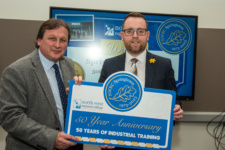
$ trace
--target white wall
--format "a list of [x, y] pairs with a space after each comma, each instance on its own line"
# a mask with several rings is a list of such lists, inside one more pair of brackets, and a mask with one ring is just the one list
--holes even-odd
[[0, 0], [0, 18], [9, 19], [35, 20], [47, 20], [49, 17], [49, 6], [64, 7], [75, 8], [98, 9], [105, 10], [128, 11], [136, 11], [150, 13], [157, 13], [176, 14], [191, 15], [195, 15], [199, 16], [199, 21], [198, 28], [214, 28], [225, 29], [225, 0], [141, 0], [137, 1], [131, 0]]
[[[47, 20], [49, 17], [49, 6], [62, 7], [76, 8], [95, 9], [105, 10], [128, 11], [136, 11], [150, 13], [180, 14], [185, 15], [195, 15], [199, 16], [198, 28], [212, 28], [225, 29], [225, 0], [141, 0], [137, 1], [129, 0], [67, 0], [0, 0], [0, 19], [10, 19], [33, 20]], [[216, 150], [214, 145], [214, 141], [211, 137], [206, 131], [206, 123], [181, 123], [175, 126], [173, 136], [172, 150]], [[0, 127], [0, 150], [4, 149], [6, 132]], [[93, 146], [89, 149], [89, 145], [85, 145], [85, 150], [92, 149], [98, 149], [98, 146]]]

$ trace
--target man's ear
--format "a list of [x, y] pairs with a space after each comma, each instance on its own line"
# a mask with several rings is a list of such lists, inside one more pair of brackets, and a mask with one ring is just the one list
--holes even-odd
[[120, 32], [121, 39], [123, 42], [123, 32]]
[[147, 33], [148, 34], [147, 41], [149, 40], [150, 32], [149, 30]]
[[37, 40], [37, 45], [40, 46], [41, 39], [39, 37]]

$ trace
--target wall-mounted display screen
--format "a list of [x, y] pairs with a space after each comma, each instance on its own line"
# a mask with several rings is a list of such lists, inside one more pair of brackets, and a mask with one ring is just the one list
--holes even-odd
[[[55, 18], [62, 19], [68, 23], [71, 29], [71, 39], [68, 45], [67, 51], [65, 55], [73, 60], [75, 64], [76, 73], [83, 76], [83, 80], [90, 82], [98, 82], [100, 75], [101, 69], [105, 59], [119, 55], [125, 52], [125, 47], [119, 33], [122, 31], [122, 24], [125, 17], [129, 12], [100, 10], [82, 9], [70, 8], [50, 7], [50, 18]], [[152, 53], [171, 59], [173, 69], [174, 69], [178, 95], [181, 100], [189, 100], [194, 99], [195, 62], [196, 48], [197, 26], [198, 16], [180, 15], [157, 14], [147, 13], [141, 13], [146, 17], [150, 34], [147, 46], [147, 50]]]

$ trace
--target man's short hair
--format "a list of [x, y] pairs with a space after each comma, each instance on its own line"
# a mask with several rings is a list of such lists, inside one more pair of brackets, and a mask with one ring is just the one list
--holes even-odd
[[124, 29], [124, 25], [126, 20], [128, 19], [126, 18], [132, 17], [136, 17], [143, 18], [145, 20], [147, 29], [148, 29], [148, 24], [146, 19], [145, 16], [138, 12], [132, 12], [128, 14], [125, 18], [123, 22], [122, 29]]
[[49, 30], [56, 29], [62, 26], [66, 28], [68, 32], [68, 43], [71, 37], [71, 34], [69, 25], [64, 21], [60, 19], [50, 18], [52, 19], [50, 19], [46, 21], [40, 26], [37, 36], [35, 46], [36, 44], [36, 48], [39, 48], [39, 44], [38, 46], [37, 41], [39, 39], [43, 39], [44, 34], [46, 30]]

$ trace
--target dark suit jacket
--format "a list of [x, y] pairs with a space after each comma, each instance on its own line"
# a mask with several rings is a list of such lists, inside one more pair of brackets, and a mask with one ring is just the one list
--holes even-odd
[[[169, 90], [177, 91], [174, 76], [174, 71], [171, 64], [171, 60], [167, 58], [161, 57], [153, 54], [149, 52], [147, 52], [146, 58], [145, 83], [145, 87], [148, 88], [162, 89]], [[123, 54], [112, 58], [110, 58], [105, 60], [105, 61], [102, 68], [101, 73], [99, 80], [99, 82], [103, 82], [112, 74], [119, 71], [124, 71], [125, 69], [125, 63], [126, 53]], [[154, 63], [150, 63], [149, 61], [151, 58], [155, 58], [156, 62]], [[180, 103], [179, 99], [178, 101], [177, 99], [176, 104], [180, 104]]]
[[[39, 57], [38, 51], [36, 50], [28, 55], [18, 60], [9, 66], [3, 71], [0, 84], [0, 122], [2, 126], [8, 133], [6, 140], [6, 150], [33, 150], [38, 149], [49, 150], [53, 150], [54, 145], [58, 132], [61, 131], [61, 127], [54, 97], [49, 83], [43, 67]], [[75, 74], [74, 66], [73, 61], [65, 57], [60, 60], [60, 65], [62, 69], [62, 73], [64, 81], [65, 87], [68, 87], [68, 83], [67, 81], [72, 79]]]
[[[152, 54], [149, 52], [147, 52], [146, 58], [145, 83], [145, 87], [148, 88], [163, 89], [168, 90], [172, 90], [176, 92], [176, 86], [174, 76], [174, 70], [172, 69], [171, 60], [167, 58], [162, 57]], [[112, 74], [119, 71], [124, 71], [125, 69], [125, 63], [126, 53], [123, 54], [109, 59], [106, 59], [104, 63], [102, 68], [101, 73], [99, 80], [99, 82], [103, 82]], [[123, 148], [117, 147], [113, 150], [130, 150], [127, 148]], [[150, 63], [149, 61], [151, 58], [155, 58], [156, 62], [154, 63]], [[176, 99], [176, 104], [177, 104], [181, 105], [180, 101]]]

